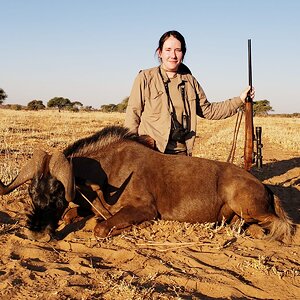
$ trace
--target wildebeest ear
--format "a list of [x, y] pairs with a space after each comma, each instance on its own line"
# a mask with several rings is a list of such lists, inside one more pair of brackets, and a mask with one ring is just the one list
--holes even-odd
[[73, 170], [72, 163], [69, 163], [65, 156], [62, 152], [56, 151], [58, 152], [54, 152], [49, 162], [49, 168], [50, 174], [62, 183], [65, 189], [65, 197], [68, 202], [72, 202], [74, 198], [75, 192], [75, 186]]
[[6, 187], [0, 180], [0, 195], [8, 194], [16, 188], [29, 180], [31, 180], [35, 175], [39, 174], [43, 174], [47, 160], [48, 155], [45, 151], [38, 149], [33, 152], [33, 156], [32, 157], [21, 169], [19, 173], [15, 179], [9, 184]]

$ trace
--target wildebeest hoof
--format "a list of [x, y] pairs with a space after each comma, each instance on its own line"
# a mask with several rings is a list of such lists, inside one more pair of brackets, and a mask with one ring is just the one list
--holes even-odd
[[77, 222], [83, 219], [83, 217], [80, 217], [78, 213], [78, 209], [77, 207], [73, 207], [69, 209], [68, 209], [66, 213], [64, 214], [63, 219], [63, 223], [66, 225], [76, 222]]
[[249, 226], [246, 232], [252, 237], [255, 238], [259, 239], [263, 239], [266, 235], [264, 229], [260, 226], [256, 224], [253, 224]]
[[110, 231], [108, 229], [103, 223], [97, 223], [97, 224], [94, 228], [94, 233], [95, 237], [102, 238], [104, 238], [108, 236]]

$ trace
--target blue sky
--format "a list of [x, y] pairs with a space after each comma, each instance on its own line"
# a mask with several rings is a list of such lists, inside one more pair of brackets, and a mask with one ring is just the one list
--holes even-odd
[[42, 100], [45, 104], [53, 97], [60, 96], [98, 108], [103, 104], [120, 103], [130, 92], [133, 81], [139, 70], [159, 65], [155, 53], [160, 36], [166, 31], [176, 29], [184, 35], [187, 45], [186, 63], [202, 86], [208, 98], [211, 102], [224, 100], [237, 95], [248, 85], [247, 56], [247, 39], [252, 38], [253, 84], [256, 89], [256, 100], [268, 99], [276, 113], [287, 113], [300, 112], [300, 97], [297, 88], [300, 83], [300, 0], [273, 0], [197, 0], [177, 1], [111, 0], [107, 1], [85, 0], [0, 0], [1, 15], [0, 20], [0, 86], [9, 95], [5, 103], [16, 103], [25, 105], [30, 101], [35, 99]]

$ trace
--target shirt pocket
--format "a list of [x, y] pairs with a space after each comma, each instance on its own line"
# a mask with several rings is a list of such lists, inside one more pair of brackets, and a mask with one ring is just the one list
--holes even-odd
[[194, 110], [195, 105], [197, 97], [196, 91], [193, 89], [189, 89], [187, 90], [186, 99], [187, 100], [186, 103], [189, 117], [190, 115], [191, 117], [191, 115]]
[[145, 104], [145, 113], [147, 110], [147, 115], [156, 115], [161, 113], [162, 109], [163, 92], [161, 91], [157, 91], [157, 93], [152, 93], [148, 99]]
[[192, 102], [192, 103], [197, 99], [197, 95], [195, 89], [190, 88], [188, 89], [187, 90], [186, 97], [188, 101], [188, 102]]

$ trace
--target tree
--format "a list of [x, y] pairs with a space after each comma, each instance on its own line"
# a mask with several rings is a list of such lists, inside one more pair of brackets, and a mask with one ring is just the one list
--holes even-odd
[[67, 109], [69, 109], [71, 111], [75, 112], [79, 112], [79, 107], [81, 107], [82, 109], [83, 105], [81, 102], [77, 101], [71, 103], [71, 107]]
[[71, 103], [74, 109], [75, 108], [83, 107], [83, 104], [81, 102], [77, 101]]
[[47, 107], [51, 108], [52, 107], [57, 107], [59, 110], [60, 111], [61, 109], [68, 108], [72, 107], [72, 102], [67, 98], [59, 97], [55, 97], [48, 101], [47, 106]]
[[0, 106], [2, 104], [7, 97], [7, 96], [4, 90], [0, 88]]
[[83, 112], [84, 111], [88, 111], [89, 112], [94, 110], [92, 106], [86, 106], [82, 107]]
[[125, 112], [128, 104], [129, 97], [125, 97], [122, 101], [121, 103], [117, 104], [113, 104], [103, 105], [100, 107], [100, 111], [105, 112]]
[[272, 107], [270, 106], [270, 102], [267, 100], [261, 100], [257, 101], [254, 101], [253, 104], [253, 109], [254, 115], [268, 115], [268, 112], [273, 111]]
[[125, 112], [128, 104], [129, 97], [127, 97], [123, 99], [121, 103], [117, 105], [117, 111], [120, 112]]
[[27, 108], [31, 110], [36, 110], [36, 111], [38, 110], [45, 109], [45, 106], [41, 100], [34, 100], [30, 101], [27, 105]]
[[103, 105], [100, 107], [100, 111], [105, 112], [115, 112], [116, 110], [117, 105], [113, 104], [109, 104], [107, 105]]
[[22, 105], [18, 104], [12, 104], [11, 107], [11, 109], [16, 110], [18, 111], [23, 109]]

